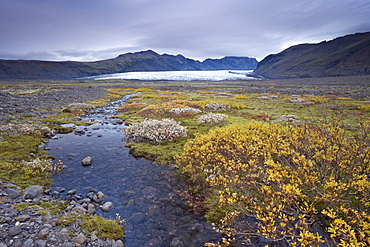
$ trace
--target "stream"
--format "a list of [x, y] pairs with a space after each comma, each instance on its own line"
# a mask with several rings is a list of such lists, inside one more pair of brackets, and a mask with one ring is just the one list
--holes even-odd
[[[137, 159], [130, 154], [123, 136], [125, 125], [117, 123], [117, 119], [110, 117], [115, 115], [117, 107], [126, 103], [130, 96], [125, 96], [103, 107], [92, 110], [89, 114], [84, 116], [82, 120], [94, 122], [94, 124], [87, 126], [76, 126], [76, 129], [83, 130], [83, 133], [58, 134], [55, 139], [50, 139], [47, 145], [49, 154], [56, 157], [55, 162], [63, 163], [65, 169], [61, 172], [54, 175], [52, 189], [65, 188], [66, 191], [76, 189], [77, 193], [84, 196], [90, 192], [102, 192], [107, 196], [106, 201], [113, 202], [114, 208], [104, 213], [100, 208], [96, 214], [109, 219], [116, 219], [117, 215], [123, 220], [126, 231], [125, 246], [131, 247], [154, 246], [190, 247], [195, 246], [204, 246], [205, 242], [218, 242], [221, 238], [220, 234], [215, 232], [206, 222], [204, 218], [198, 218], [190, 211], [190, 207], [175, 191], [181, 189], [179, 181], [173, 174], [173, 167], [163, 166], [145, 159]], [[81, 166], [81, 160], [88, 156], [93, 157], [92, 166]]]

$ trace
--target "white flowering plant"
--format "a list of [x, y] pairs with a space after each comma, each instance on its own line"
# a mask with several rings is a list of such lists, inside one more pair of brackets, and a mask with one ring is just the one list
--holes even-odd
[[223, 111], [227, 111], [231, 108], [230, 107], [224, 104], [216, 102], [212, 102], [205, 105], [207, 106], [205, 108], [210, 111], [217, 111], [221, 112]]
[[37, 124], [10, 124], [12, 123], [0, 126], [0, 135], [19, 136], [34, 134], [44, 136], [52, 134], [55, 132], [48, 127]]
[[198, 124], [206, 123], [209, 124], [219, 124], [223, 122], [227, 119], [228, 116], [224, 114], [214, 113], [209, 113], [202, 115], [198, 117]]
[[147, 142], [151, 143], [158, 144], [164, 141], [172, 141], [177, 138], [182, 137], [187, 137], [187, 128], [181, 125], [177, 122], [172, 119], [165, 119], [160, 120], [150, 119], [146, 119], [142, 122], [138, 123], [134, 123], [124, 129], [125, 135], [128, 141], [139, 142]]
[[168, 111], [171, 113], [173, 113], [178, 115], [182, 113], [188, 112], [196, 114], [203, 112], [199, 109], [198, 109], [191, 107], [184, 107], [182, 108], [173, 108]]

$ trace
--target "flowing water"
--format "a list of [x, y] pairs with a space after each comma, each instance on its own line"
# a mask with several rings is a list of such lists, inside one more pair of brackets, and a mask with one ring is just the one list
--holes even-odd
[[[88, 126], [77, 126], [84, 129], [84, 134], [78, 134], [73, 133], [57, 135], [58, 139], [53, 139], [48, 142], [49, 154], [56, 157], [56, 162], [65, 164], [65, 169], [60, 173], [54, 176], [52, 189], [61, 187], [67, 190], [76, 189], [78, 194], [85, 195], [91, 191], [101, 191], [108, 196], [106, 200], [114, 203], [114, 208], [108, 212], [104, 212], [99, 209], [98, 214], [107, 218], [115, 219], [118, 215], [125, 220], [124, 224], [126, 231], [125, 246], [131, 247], [138, 246], [170, 246], [171, 242], [175, 246], [182, 246], [178, 240], [182, 241], [185, 246], [204, 246], [205, 242], [220, 240], [220, 235], [214, 232], [210, 226], [206, 224], [204, 218], [196, 218], [189, 207], [174, 190], [180, 189], [178, 179], [173, 176], [173, 168], [159, 165], [145, 159], [137, 159], [130, 154], [123, 137], [123, 130], [126, 126], [115, 123], [117, 119], [108, 117], [114, 115], [117, 107], [125, 103], [129, 96], [125, 96], [121, 99], [111, 103], [104, 107], [96, 109], [89, 114], [85, 116], [83, 120], [99, 122]], [[94, 160], [91, 166], [81, 166], [81, 160], [90, 155]]]

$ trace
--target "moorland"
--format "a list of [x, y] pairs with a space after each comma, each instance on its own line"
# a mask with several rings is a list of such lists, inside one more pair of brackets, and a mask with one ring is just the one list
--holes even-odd
[[[21, 191], [28, 186], [36, 184], [48, 187], [51, 183], [50, 175], [55, 168], [47, 162], [39, 161], [52, 159], [40, 146], [50, 135], [51, 129], [60, 133], [72, 131], [71, 127], [61, 127], [61, 124], [87, 125], [79, 118], [91, 108], [96, 107], [128, 94], [132, 95], [128, 103], [118, 108], [118, 114], [113, 117], [122, 119], [127, 125], [126, 136], [131, 153], [136, 156], [158, 161], [163, 165], [174, 166], [176, 174], [182, 179], [184, 190], [178, 191], [196, 213], [204, 215], [224, 237], [221, 243], [208, 243], [207, 246], [252, 246], [264, 244], [279, 246], [368, 246], [370, 237], [369, 199], [370, 148], [370, 76], [365, 76], [308, 78], [275, 80], [205, 82], [139, 81], [107, 80], [103, 81], [77, 80], [52, 81], [44, 80], [2, 81], [0, 86], [1, 116], [0, 179], [3, 187], [11, 184]], [[17, 207], [19, 201], [3, 196], [2, 202]], [[38, 209], [50, 212], [50, 207], [37, 205]], [[78, 221], [78, 217], [71, 217], [69, 221]], [[123, 236], [112, 235], [116, 240]]]

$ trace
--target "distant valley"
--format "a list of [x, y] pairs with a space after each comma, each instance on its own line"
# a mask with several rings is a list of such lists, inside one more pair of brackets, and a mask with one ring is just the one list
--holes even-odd
[[207, 59], [202, 62], [187, 58], [181, 55], [172, 55], [164, 54], [160, 55], [153, 51], [149, 50], [133, 53], [122, 54], [115, 58], [93, 62], [74, 62], [72, 61], [60, 62], [29, 60], [0, 60], [0, 79], [72, 79], [91, 76], [106, 74], [129, 72], [146, 71], [173, 71], [196, 70], [254, 70], [257, 66], [258, 62], [255, 58], [243, 57], [234, 57], [230, 56], [219, 59]]

